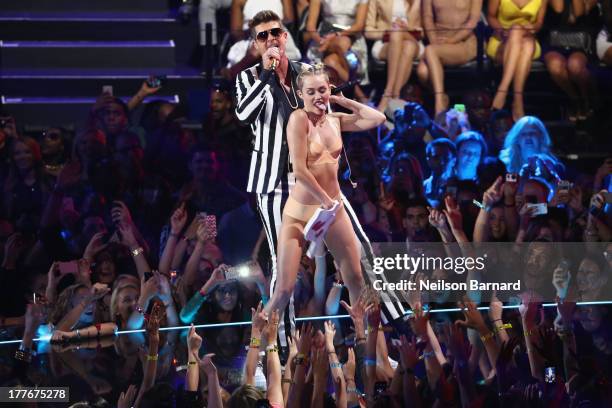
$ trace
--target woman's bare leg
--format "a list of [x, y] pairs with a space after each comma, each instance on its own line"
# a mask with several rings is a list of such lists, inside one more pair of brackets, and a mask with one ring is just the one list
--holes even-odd
[[430, 89], [432, 89], [430, 82], [430, 75], [429, 68], [426, 62], [425, 58], [424, 58], [422, 59], [421, 59], [417, 67], [417, 75], [421, 84], [429, 88]]
[[556, 51], [552, 51], [545, 54], [544, 59], [546, 67], [553, 81], [569, 96], [573, 99], [577, 98], [577, 92], [570, 80], [567, 65], [567, 61], [565, 57]]
[[398, 70], [394, 82], [394, 86], [392, 92], [394, 97], [399, 97], [402, 88], [409, 81], [413, 66], [413, 62], [417, 54], [419, 45], [409, 33], [402, 33], [404, 39], [401, 46], [401, 51]]
[[502, 56], [503, 70], [502, 78], [492, 104], [492, 108], [498, 109], [502, 109], [505, 103], [509, 87], [515, 75], [519, 57], [521, 54], [521, 48], [523, 44], [524, 29], [519, 26], [513, 26], [508, 35], [508, 38], [505, 43], [498, 51], [498, 59], [500, 52]]
[[513, 97], [512, 112], [514, 120], [517, 120], [525, 115], [524, 109], [523, 94], [525, 84], [531, 68], [533, 56], [535, 49], [535, 38], [530, 35], [525, 35], [523, 38], [519, 56], [514, 77], [513, 88], [514, 93]]
[[275, 310], [284, 311], [290, 300], [296, 282], [298, 270], [304, 247], [303, 228], [304, 226], [302, 222], [291, 217], [284, 215], [278, 242], [277, 271], [278, 271], [276, 285], [272, 296], [266, 305], [264, 309], [268, 314]]
[[476, 54], [476, 50], [471, 54], [466, 52], [466, 47], [462, 44], [433, 44], [425, 48], [424, 56], [430, 75], [435, 98], [435, 114], [445, 111], [448, 107], [449, 100], [444, 88], [444, 66], [448, 65], [453, 66], [464, 64], [468, 62], [474, 58]]
[[567, 64], [567, 69], [572, 82], [577, 85], [581, 99], [581, 106], [579, 115], [585, 117], [590, 108], [589, 97], [590, 99], [591, 77], [587, 66], [588, 60], [585, 54], [581, 52], [574, 52], [569, 56]]
[[337, 72], [339, 78], [344, 82], [348, 81], [349, 76], [349, 72], [344, 59], [339, 57], [338, 54], [333, 53], [326, 56], [323, 61], [325, 65], [329, 66]]
[[576, 121], [576, 115], [578, 107], [578, 93], [575, 86], [570, 79], [565, 56], [555, 51], [550, 51], [544, 55], [544, 61], [548, 72], [555, 83], [564, 93], [570, 97], [571, 103], [568, 119], [571, 121]]
[[340, 267], [340, 272], [344, 282], [349, 292], [351, 304], [356, 303], [364, 285], [364, 280], [361, 269], [360, 256], [361, 255], [359, 242], [345, 209], [342, 207], [336, 216], [336, 219], [328, 231], [326, 237], [325, 242], [336, 262]]
[[402, 32], [394, 31], [389, 34], [389, 41], [386, 48], [387, 74], [387, 79], [383, 95], [377, 110], [384, 111], [389, 100], [393, 95], [393, 91], [399, 67], [401, 53], [403, 52], [402, 48], [402, 39], [403, 41]]

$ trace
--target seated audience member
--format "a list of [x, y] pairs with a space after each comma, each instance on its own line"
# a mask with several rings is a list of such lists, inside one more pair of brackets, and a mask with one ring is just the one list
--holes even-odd
[[529, 163], [529, 160], [540, 154], [544, 155], [549, 158], [556, 164], [557, 160], [550, 151], [551, 147], [551, 140], [546, 128], [540, 119], [532, 116], [526, 116], [516, 122], [506, 136], [504, 143], [504, 148], [500, 151], [499, 156], [500, 160], [505, 163], [508, 173], [518, 173], [524, 165]]
[[451, 177], [455, 165], [456, 155], [456, 148], [453, 142], [445, 138], [440, 138], [429, 143], [426, 148], [427, 163], [430, 171], [430, 177], [424, 180], [423, 185], [425, 196], [432, 207], [437, 208], [440, 204], [445, 193], [447, 181]]
[[[355, 68], [354, 64], [358, 62], [358, 75], [362, 76], [367, 75], [367, 46], [362, 34], [365, 27], [368, 4], [368, 0], [310, 0], [309, 7], [309, 12], [304, 35], [304, 42], [309, 42], [308, 59], [316, 61], [321, 61], [338, 74], [339, 79], [343, 82], [348, 82]], [[364, 103], [368, 100], [358, 84], [355, 88], [355, 96]], [[350, 64], [347, 58], [349, 50], [353, 51]], [[353, 61], [356, 57], [357, 61]]]
[[596, 52], [599, 59], [608, 66], [612, 66], [612, 0], [602, 0], [601, 6], [603, 21], [603, 27], [599, 33], [596, 40]]
[[457, 152], [457, 156], [455, 168], [455, 174], [458, 180], [471, 180], [477, 182], [478, 180], [478, 167], [482, 162], [487, 153], [487, 147], [483, 137], [479, 133], [472, 131], [462, 133], [455, 141], [455, 144]]
[[564, 0], [548, 0], [549, 9], [546, 15], [545, 26], [548, 33], [548, 40], [545, 44], [544, 59], [547, 69], [552, 79], [570, 99], [568, 117], [569, 121], [586, 120], [592, 105], [593, 87], [591, 75], [588, 66], [589, 56], [593, 51], [592, 44], [596, 34], [599, 16], [597, 1], [593, 0], [568, 1]]
[[455, 66], [464, 64], [474, 59], [477, 52], [477, 40], [473, 31], [480, 18], [482, 6], [482, 0], [472, 0], [460, 3], [443, 0], [423, 0], [423, 24], [429, 43], [424, 52], [424, 57], [419, 64], [417, 71], [420, 80], [424, 83], [429, 83], [433, 89], [435, 98], [435, 116], [448, 109], [449, 98], [445, 92], [444, 81], [444, 66]]
[[492, 103], [492, 109], [500, 109], [504, 108], [510, 85], [513, 85], [512, 117], [517, 120], [525, 115], [523, 96], [525, 84], [530, 71], [532, 60], [540, 58], [541, 48], [534, 35], [540, 31], [543, 24], [546, 11], [546, 0], [531, 0], [527, 1], [513, 0], [493, 0], [488, 3], [488, 11], [487, 16], [489, 25], [494, 31], [487, 44], [486, 51], [487, 55], [497, 63], [503, 66], [502, 78]]
[[275, 14], [280, 17], [277, 21], [282, 19], [283, 23], [283, 35], [287, 35], [286, 52], [288, 60], [300, 60], [302, 56], [300, 51], [297, 47], [290, 32], [287, 31], [286, 24], [290, 24], [294, 22], [294, 18], [293, 3], [288, 0], [275, 0], [268, 2], [263, 2], [256, 0], [232, 0], [230, 21], [232, 37], [235, 42], [230, 49], [227, 56], [230, 75], [233, 78], [244, 69], [251, 66], [260, 61], [261, 57], [256, 48], [254, 42], [259, 40], [256, 33], [251, 30], [259, 23], [250, 24], [256, 16], [262, 12], [270, 12]]
[[[217, 23], [216, 13], [220, 11], [227, 12], [229, 11], [232, 4], [232, 0], [199, 0], [198, 14], [200, 35], [200, 45], [204, 46], [209, 45], [217, 45], [219, 40], [223, 35], [224, 33], [219, 30]], [[212, 33], [211, 44], [207, 44], [206, 33], [206, 28], [207, 24], [211, 24]], [[192, 4], [194, 0], [185, 0], [182, 4], [190, 4], [192, 9], [193, 8]]]
[[400, 91], [410, 78], [414, 59], [421, 55], [423, 46], [420, 41], [422, 33], [421, 18], [421, 0], [371, 0], [368, 4], [367, 17], [365, 27], [365, 37], [370, 40], [375, 40], [372, 50], [372, 56], [377, 60], [383, 60], [387, 62], [386, 85], [378, 105], [378, 110], [384, 112], [390, 99], [397, 99], [400, 95]]

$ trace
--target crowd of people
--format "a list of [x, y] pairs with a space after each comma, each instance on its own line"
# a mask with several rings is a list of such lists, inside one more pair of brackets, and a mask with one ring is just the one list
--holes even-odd
[[[369, 65], [386, 62], [386, 83], [383, 89], [367, 94], [359, 84], [355, 88], [355, 97], [361, 101], [375, 100], [380, 110], [384, 111], [390, 101], [401, 97], [403, 87], [409, 82], [414, 66], [420, 83], [428, 88], [435, 102], [435, 115], [448, 110], [450, 99], [445, 90], [444, 68], [462, 66], [476, 59], [480, 41], [487, 59], [503, 70], [491, 106], [495, 109], [504, 109], [508, 96], [512, 96], [511, 112], [515, 120], [525, 115], [524, 92], [533, 61], [542, 60], [552, 80], [567, 97], [567, 118], [573, 122], [587, 120], [601, 103], [597, 88], [597, 76], [592, 70], [599, 65], [612, 66], [612, 15], [609, 0], [553, 0], [549, 1], [519, 0], [490, 1], [485, 4], [479, 0], [461, 2], [406, 0], [358, 0], [344, 1], [324, 0], [276, 1], [271, 4], [252, 1], [201, 0], [199, 10], [202, 45], [207, 44], [204, 34], [208, 23], [214, 31], [210, 43], [219, 49], [228, 65], [221, 72], [231, 79], [243, 69], [253, 64], [260, 56], [249, 35], [248, 22], [259, 10], [272, 9], [280, 16], [290, 35], [288, 54], [291, 60], [303, 59], [311, 63], [324, 62], [342, 83], [355, 78], [362, 84], [369, 84]], [[229, 14], [229, 28], [217, 22], [215, 16]], [[479, 22], [484, 23], [485, 29], [476, 30]], [[183, 9], [193, 10], [188, 0]]]
[[[379, 40], [378, 56], [389, 58], [385, 105], [398, 95], [411, 72], [404, 65], [419, 55], [420, 14], [429, 43], [417, 70], [419, 77], [432, 83], [436, 105], [431, 115], [419, 102], [407, 102], [393, 112], [393, 120], [370, 131], [343, 133], [345, 154], [338, 155], [340, 186], [371, 243], [457, 243], [464, 248], [486, 243], [516, 243], [518, 253], [499, 258], [489, 274], [504, 268], [523, 279], [526, 289], [515, 303], [501, 301], [485, 292], [461, 299], [458, 312], [436, 313], [436, 309], [453, 307], [446, 292], [417, 293], [402, 300], [406, 314], [390, 322], [381, 312], [384, 303], [370, 286], [350, 296], [339, 266], [326, 253], [302, 257], [291, 301], [298, 319], [295, 329], [282, 324], [284, 310], [269, 310], [273, 264], [255, 194], [247, 194], [252, 146], [252, 130], [237, 118], [234, 83], [219, 80], [210, 88], [210, 109], [200, 134], [180, 126], [189, 109], [163, 102], [140, 103], [157, 90], [144, 83], [129, 103], [103, 93], [92, 107], [85, 128], [75, 133], [56, 125], [39, 134], [30, 133], [6, 111], [0, 112], [0, 244], [0, 340], [22, 340], [17, 344], [0, 346], [2, 386], [69, 386], [72, 406], [164, 407], [399, 406], [546, 406], [598, 407], [611, 406], [612, 324], [608, 305], [575, 305], [579, 302], [612, 299], [611, 201], [612, 157], [590, 167], [559, 159], [546, 125], [535, 116], [524, 116], [517, 101], [512, 111], [480, 109], [467, 94], [463, 107], [449, 108], [444, 93], [442, 64], [462, 62], [475, 39], [470, 32], [453, 30], [481, 13], [479, 1], [462, 4], [407, 4], [403, 23], [392, 22], [402, 7], [390, 2], [314, 2], [296, 5], [299, 16], [307, 9], [344, 28], [340, 33], [313, 34], [320, 55], [342, 82], [348, 80], [347, 49], [359, 46], [355, 33], [368, 24], [395, 24], [400, 28]], [[489, 3], [490, 16], [500, 13], [498, 45], [505, 64], [514, 58], [515, 71], [504, 68], [502, 84], [520, 84], [522, 51], [539, 48], [528, 31], [540, 29], [546, 3], [533, 0], [522, 7], [505, 0]], [[534, 8], [528, 30], [512, 31], [506, 11]], [[423, 271], [420, 279], [453, 279], [443, 270]], [[553, 50], [552, 65], [567, 57], [567, 70], [577, 57]], [[584, 101], [581, 85], [561, 72], [559, 82], [577, 85], [577, 100]], [[590, 12], [564, 14], [562, 5], [550, 4], [557, 13], [574, 21]], [[501, 84], [491, 104], [500, 109], [507, 90]], [[555, 243], [572, 243], [577, 258], [555, 248]], [[295, 23], [293, 11], [282, 14], [285, 27]], [[246, 50], [244, 65], [256, 64], [258, 58]], [[316, 27], [318, 18], [307, 17], [303, 24]], [[462, 13], [444, 14], [449, 7], [461, 7]], [[279, 342], [281, 329], [287, 331], [288, 343]], [[555, 307], [542, 307], [542, 301], [557, 303]], [[249, 2], [234, 6], [247, 11]]]

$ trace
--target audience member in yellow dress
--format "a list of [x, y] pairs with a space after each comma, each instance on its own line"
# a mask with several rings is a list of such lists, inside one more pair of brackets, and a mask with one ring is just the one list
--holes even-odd
[[540, 57], [541, 48], [534, 35], [541, 29], [546, 11], [547, 0], [490, 0], [488, 7], [488, 24], [494, 29], [494, 34], [489, 40], [486, 51], [488, 56], [494, 59], [496, 63], [503, 65], [503, 75], [492, 104], [492, 109], [503, 109], [511, 82], [513, 90], [512, 114], [515, 121], [525, 115], [523, 99], [523, 92], [526, 80], [530, 71], [532, 60]]

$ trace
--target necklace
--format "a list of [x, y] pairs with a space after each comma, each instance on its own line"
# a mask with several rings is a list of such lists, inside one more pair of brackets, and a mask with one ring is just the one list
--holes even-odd
[[290, 86], [295, 102], [295, 107], [292, 103], [287, 92], [283, 83], [280, 83], [280, 86], [290, 106], [293, 110], [297, 109], [299, 105], [294, 87], [293, 86], [293, 82], [294, 81], [290, 80]]

